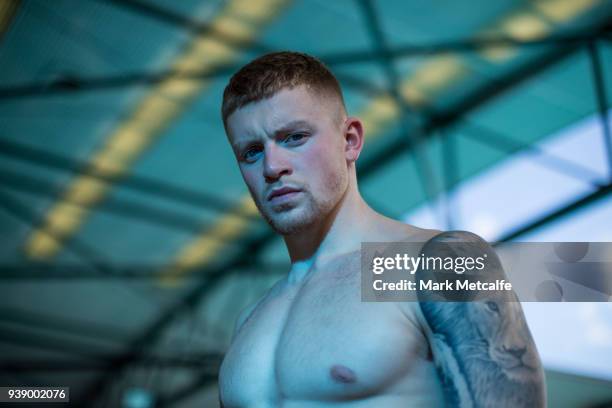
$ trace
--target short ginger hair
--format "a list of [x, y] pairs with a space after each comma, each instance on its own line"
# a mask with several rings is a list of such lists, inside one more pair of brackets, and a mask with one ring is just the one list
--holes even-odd
[[231, 77], [223, 93], [222, 116], [224, 126], [227, 130], [227, 120], [230, 115], [240, 108], [250, 103], [269, 98], [283, 89], [291, 89], [297, 86], [304, 85], [314, 92], [337, 98], [342, 110], [346, 111], [343, 95], [337, 79], [325, 65], [315, 57], [302, 53], [287, 51], [266, 54], [253, 60], [244, 66]]

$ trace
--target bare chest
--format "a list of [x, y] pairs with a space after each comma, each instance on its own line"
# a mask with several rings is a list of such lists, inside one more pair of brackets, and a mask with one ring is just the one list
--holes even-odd
[[262, 302], [240, 330], [225, 358], [220, 379], [222, 389], [231, 390], [237, 406], [252, 405], [253, 401], [269, 401], [272, 407], [277, 401], [292, 400], [329, 401], [362, 399], [386, 393], [410, 393], [433, 375], [433, 365], [427, 360], [428, 346], [420, 330], [392, 303], [361, 303], [360, 280], [355, 263], [348, 263], [337, 269], [318, 273], [298, 288], [292, 288]]

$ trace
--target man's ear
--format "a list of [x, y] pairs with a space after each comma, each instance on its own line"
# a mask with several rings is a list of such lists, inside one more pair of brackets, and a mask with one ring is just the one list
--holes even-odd
[[346, 119], [344, 126], [344, 136], [346, 144], [345, 147], [345, 156], [348, 162], [355, 162], [358, 158], [363, 147], [364, 131], [362, 122], [358, 118], [350, 117]]

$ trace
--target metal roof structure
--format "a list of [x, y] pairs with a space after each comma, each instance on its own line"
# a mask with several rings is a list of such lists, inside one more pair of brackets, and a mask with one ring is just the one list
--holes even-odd
[[[349, 112], [365, 121], [366, 145], [357, 169], [363, 197], [378, 211], [397, 219], [418, 206], [450, 196], [457, 186], [521, 152], [534, 152], [534, 160], [588, 186], [588, 193], [532, 216], [494, 239], [512, 240], [610, 196], [612, 189], [612, 137], [608, 118], [612, 88], [612, 2], [607, 0], [393, 1], [353, 0], [206, 0], [98, 0], [78, 1], [6, 0], [0, 3], [0, 266], [0, 376], [3, 384], [71, 384], [71, 401], [84, 406], [118, 406], [130, 390], [153, 389], [157, 406], [190, 406], [210, 398], [207, 386], [215, 383], [219, 360], [228, 344], [236, 314], [287, 270], [288, 260], [281, 240], [261, 220], [240, 176], [220, 118], [221, 93], [231, 73], [254, 57], [274, 50], [298, 50], [320, 57], [340, 79]], [[555, 132], [593, 114], [601, 116], [600, 148], [608, 163], [607, 174], [599, 174], [587, 165], [543, 152], [537, 145]], [[443, 219], [449, 230], [461, 225], [460, 215], [450, 205]]]

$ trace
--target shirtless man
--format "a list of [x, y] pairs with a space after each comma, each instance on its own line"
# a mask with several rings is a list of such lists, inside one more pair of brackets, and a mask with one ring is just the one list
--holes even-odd
[[[348, 117], [338, 81], [318, 60], [305, 54], [282, 52], [265, 55], [246, 65], [232, 77], [224, 93], [222, 112], [226, 132], [247, 186], [262, 216], [284, 238], [292, 263], [287, 276], [273, 286], [261, 300], [241, 313], [219, 375], [220, 400], [223, 407], [351, 407], [522, 406], [544, 406], [544, 386], [541, 365], [518, 303], [472, 302], [474, 309], [462, 309], [450, 319], [459, 325], [449, 325], [441, 316], [450, 316], [453, 303], [409, 302], [361, 302], [360, 251], [361, 242], [441, 242], [469, 233], [444, 233], [416, 228], [388, 218], [370, 209], [359, 193], [355, 165], [363, 146], [364, 130], [359, 118]], [[470, 347], [484, 349], [482, 355], [469, 356]]]

